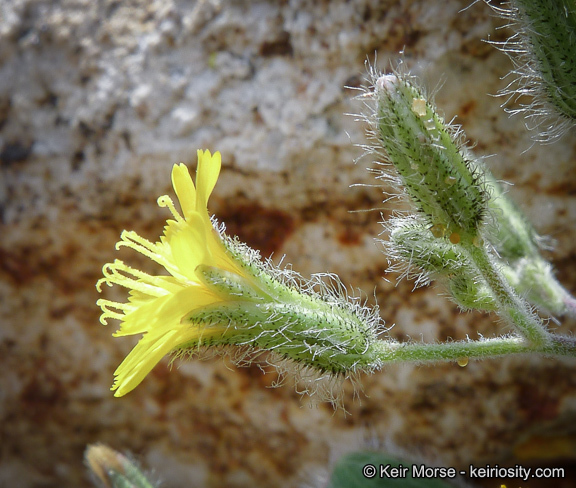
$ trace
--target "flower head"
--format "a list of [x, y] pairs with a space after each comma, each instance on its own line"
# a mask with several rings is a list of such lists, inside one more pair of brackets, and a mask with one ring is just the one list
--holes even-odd
[[223, 301], [216, 291], [205, 286], [197, 271], [198, 265], [213, 266], [234, 273], [241, 272], [227, 252], [217, 231], [213, 228], [207, 209], [207, 202], [217, 180], [221, 165], [220, 152], [211, 155], [209, 151], [198, 151], [198, 168], [195, 188], [185, 164], [175, 165], [172, 171], [172, 182], [180, 203], [183, 215], [178, 214], [169, 196], [162, 196], [157, 200], [160, 206], [169, 208], [175, 220], [168, 220], [159, 242], [153, 243], [131, 231], [124, 231], [116, 247], [127, 246], [147, 256], [163, 266], [172, 276], [153, 276], [125, 265], [122, 261], [106, 264], [103, 269], [104, 277], [97, 284], [99, 291], [102, 284], [118, 284], [130, 290], [128, 303], [121, 303], [100, 299], [97, 304], [102, 308], [101, 322], [105, 324], [109, 317], [122, 320], [121, 329], [113, 335], [120, 336], [140, 334], [144, 336], [115, 372], [116, 380], [113, 387], [116, 396], [122, 396], [137, 386], [162, 357], [182, 344], [194, 342], [199, 344], [223, 333], [226, 327], [195, 328], [182, 323], [182, 318], [192, 310]]
[[100, 292], [102, 283], [122, 285], [130, 290], [127, 303], [122, 303], [101, 299], [97, 302], [103, 312], [100, 319], [104, 325], [110, 318], [121, 320], [121, 328], [113, 335], [120, 336], [143, 334], [142, 338], [116, 370], [113, 388], [116, 396], [122, 396], [135, 388], [161, 359], [169, 353], [194, 352], [204, 346], [234, 345], [250, 349], [264, 349], [322, 372], [337, 373], [354, 372], [357, 368], [372, 369], [380, 366], [372, 350], [376, 344], [376, 313], [366, 309], [324, 286], [322, 295], [312, 289], [319, 281], [305, 283], [293, 272], [276, 268], [271, 263], [260, 261], [259, 254], [236, 240], [231, 239], [214, 226], [207, 209], [207, 203], [220, 171], [221, 157], [219, 152], [198, 151], [198, 165], [195, 186], [184, 164], [173, 166], [172, 181], [183, 215], [178, 212], [168, 195], [157, 199], [160, 206], [169, 208], [173, 216], [167, 223], [159, 242], [153, 243], [131, 231], [124, 231], [116, 247], [126, 246], [138, 251], [164, 267], [169, 276], [151, 275], [131, 267], [118, 260], [103, 267], [104, 276], [96, 285]]

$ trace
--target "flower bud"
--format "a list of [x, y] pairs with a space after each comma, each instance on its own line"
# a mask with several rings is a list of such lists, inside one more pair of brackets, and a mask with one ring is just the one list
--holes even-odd
[[385, 149], [389, 162], [393, 164], [407, 193], [426, 220], [433, 235], [437, 237], [447, 236], [454, 244], [463, 240], [472, 241], [478, 234], [478, 229], [486, 213], [488, 196], [484, 188], [483, 174], [477, 165], [471, 163], [461, 143], [462, 135], [460, 131], [447, 125], [421, 91], [409, 78], [398, 74], [380, 76], [375, 82], [374, 91], [377, 104], [374, 132], [378, 141]]

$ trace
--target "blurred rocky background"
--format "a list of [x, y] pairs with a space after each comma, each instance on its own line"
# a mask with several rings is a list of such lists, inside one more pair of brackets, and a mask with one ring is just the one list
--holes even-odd
[[[478, 154], [486, 155], [496, 177], [515, 183], [510, 192], [541, 232], [556, 239], [555, 251], [548, 254], [568, 290], [576, 291], [576, 158], [573, 133], [552, 146], [532, 146], [522, 118], [509, 119], [493, 94], [506, 85], [511, 61], [481, 39], [504, 40], [510, 33], [482, 2], [461, 11], [471, 0], [237, 1], [0, 0], [0, 487], [90, 487], [82, 458], [87, 443], [102, 442], [134, 456], [168, 487], [267, 487], [320, 486], [330, 464], [347, 451], [373, 445], [442, 466], [484, 465], [563, 466], [573, 481], [576, 477], [576, 362], [568, 360], [522, 357], [428, 367], [395, 366], [362, 380], [363, 389], [356, 400], [350, 387], [344, 399], [348, 414], [324, 404], [309, 407], [290, 385], [274, 389], [275, 374], [263, 375], [258, 366], [237, 370], [221, 359], [176, 363], [170, 371], [165, 359], [136, 390], [120, 400], [111, 395], [112, 372], [135, 342], [129, 338], [113, 339], [114, 325], [100, 326], [95, 286], [103, 264], [117, 257], [154, 272], [155, 267], [128, 250], [113, 250], [122, 229], [132, 229], [153, 240], [160, 235], [168, 211], [157, 208], [156, 197], [170, 191], [170, 168], [178, 161], [195, 168], [197, 148], [222, 151], [223, 171], [209, 207], [232, 233], [267, 255], [282, 258], [301, 273], [336, 272], [347, 285], [364, 290], [370, 303], [377, 301], [394, 338], [432, 341], [493, 335], [503, 327], [492, 317], [478, 313], [462, 314], [434, 287], [412, 291], [413, 283], [397, 280], [374, 238], [382, 231], [379, 221], [395, 208], [394, 202], [383, 204], [382, 189], [365, 169], [373, 163], [357, 145], [366, 143], [363, 124], [344, 114], [364, 110], [353, 88], [365, 83], [366, 60], [387, 71], [401, 59], [432, 88], [439, 87], [435, 100], [449, 120], [457, 114]], [[576, 330], [575, 321], [560, 320], [549, 325], [565, 333]], [[555, 486], [576, 486], [568, 479], [554, 481]], [[552, 485], [533, 479], [522, 487]], [[110, 290], [107, 296], [122, 298], [122, 290]], [[486, 480], [482, 486], [500, 486], [499, 480]]]

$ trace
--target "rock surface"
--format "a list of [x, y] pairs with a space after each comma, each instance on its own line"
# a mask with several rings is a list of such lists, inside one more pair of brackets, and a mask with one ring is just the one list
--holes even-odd
[[[393, 211], [364, 168], [372, 163], [366, 158], [355, 164], [366, 141], [362, 124], [343, 114], [363, 110], [352, 89], [363, 82], [367, 57], [384, 71], [401, 58], [432, 87], [443, 81], [435, 100], [449, 119], [456, 113], [479, 154], [499, 154], [488, 161], [498, 177], [515, 183], [510, 193], [532, 218], [539, 231], [558, 240], [552, 259], [566, 288], [576, 291], [576, 149], [570, 136], [551, 146], [532, 146], [521, 118], [509, 119], [499, 107], [502, 100], [487, 96], [503, 87], [510, 60], [480, 39], [506, 36], [487, 7], [479, 4], [459, 13], [470, 1], [387, 0], [251, 2], [208, 0], [191, 3], [171, 1], [0, 0], [0, 440], [0, 487], [88, 486], [82, 455], [87, 443], [102, 442], [135, 455], [168, 487], [321, 486], [327, 465], [345, 452], [374, 443], [439, 465], [460, 467], [507, 462], [538, 465], [576, 459], [576, 378], [574, 361], [523, 357], [429, 367], [395, 366], [364, 380], [359, 400], [346, 396], [347, 416], [324, 404], [309, 409], [290, 386], [271, 390], [274, 374], [263, 375], [258, 367], [235, 369], [220, 360], [186, 362], [170, 370], [164, 360], [134, 392], [118, 400], [109, 391], [113, 372], [134, 342], [110, 338], [115, 327], [100, 327], [95, 286], [103, 264], [117, 257], [153, 269], [130, 251], [114, 252], [114, 245], [124, 227], [156, 240], [167, 213], [156, 206], [156, 197], [170, 191], [169, 171], [175, 161], [195, 165], [196, 148], [222, 152], [224, 169], [209, 206], [228, 230], [266, 255], [283, 256], [301, 273], [336, 272], [342, 280], [375, 296], [394, 337], [432, 341], [495, 334], [501, 327], [492, 316], [461, 313], [433, 288], [412, 291], [412, 282], [383, 281], [388, 263], [373, 239], [380, 231], [380, 214]], [[551, 460], [546, 458], [548, 445], [561, 439], [567, 447]], [[576, 331], [575, 321], [564, 320], [560, 332]], [[545, 439], [535, 452], [525, 449], [535, 439]]]

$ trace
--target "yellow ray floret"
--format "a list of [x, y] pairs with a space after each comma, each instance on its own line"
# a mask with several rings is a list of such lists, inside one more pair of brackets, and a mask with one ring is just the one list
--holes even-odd
[[225, 334], [227, 323], [214, 324], [210, 327], [201, 327], [182, 320], [197, 310], [222, 301], [222, 297], [216, 292], [207, 288], [199, 278], [196, 269], [201, 265], [214, 267], [240, 275], [242, 270], [229, 255], [220, 235], [213, 227], [207, 208], [207, 202], [218, 178], [221, 166], [220, 152], [198, 151], [198, 166], [195, 186], [185, 164], [175, 165], [172, 171], [172, 182], [184, 216], [179, 214], [169, 196], [163, 196], [158, 199], [159, 205], [170, 209], [175, 220], [169, 220], [159, 242], [153, 243], [132, 232], [124, 231], [116, 248], [126, 246], [140, 252], [163, 266], [172, 276], [153, 276], [132, 268], [118, 260], [103, 267], [104, 277], [97, 284], [99, 292], [103, 283], [122, 285], [130, 290], [128, 302], [122, 303], [101, 299], [97, 303], [102, 309], [101, 322], [105, 324], [108, 318], [119, 319], [122, 327], [113, 335], [118, 336], [144, 334], [142, 338], [116, 370], [113, 389], [116, 396], [122, 396], [136, 387], [157, 363], [167, 354], [185, 344], [195, 343], [200, 346], [204, 341]]

